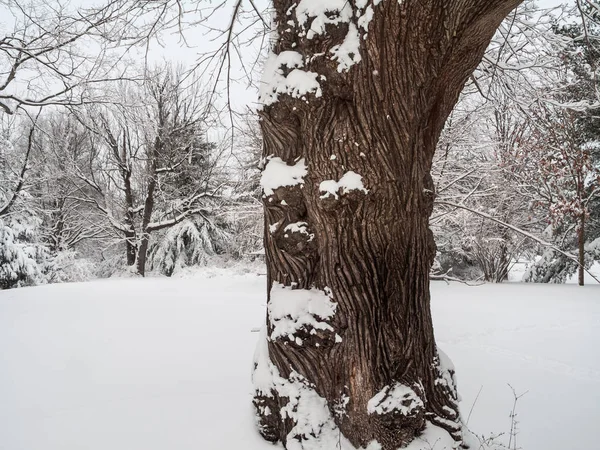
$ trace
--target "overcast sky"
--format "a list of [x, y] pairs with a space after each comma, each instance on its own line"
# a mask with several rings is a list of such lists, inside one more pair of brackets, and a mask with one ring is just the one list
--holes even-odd
[[561, 0], [538, 0], [538, 4], [541, 6], [546, 7], [558, 6], [558, 5], [566, 3], [571, 3], [571, 1]]

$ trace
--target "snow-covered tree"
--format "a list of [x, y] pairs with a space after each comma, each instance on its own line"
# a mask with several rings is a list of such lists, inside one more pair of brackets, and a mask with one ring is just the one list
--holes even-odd
[[114, 231], [125, 243], [128, 266], [135, 266], [136, 273], [144, 275], [151, 234], [178, 224], [195, 215], [203, 216], [219, 198], [220, 185], [212, 152], [213, 145], [205, 141], [203, 134], [203, 103], [196, 87], [185, 87], [182, 75], [169, 69], [149, 73], [141, 88], [125, 83], [121, 85], [120, 101], [111, 105], [97, 105], [80, 111], [77, 116], [84, 125], [87, 138], [87, 151], [84, 159], [72, 165], [72, 177], [83, 187], [73, 198], [94, 206]]
[[231, 234], [227, 232], [226, 224], [217, 222], [215, 218], [210, 218], [196, 215], [177, 224], [167, 229], [160, 235], [156, 237], [150, 247], [148, 258], [150, 270], [156, 270], [165, 275], [170, 276], [178, 269], [205, 264], [209, 257], [225, 253], [228, 242], [231, 238]]
[[45, 281], [44, 272], [44, 266], [47, 256], [45, 247], [39, 243], [36, 237], [37, 218], [33, 215], [12, 215], [0, 218], [0, 289], [6, 289], [37, 284]]
[[25, 181], [32, 151], [35, 126], [30, 121], [10, 120], [4, 117], [0, 119], [2, 126], [0, 136], [0, 289], [4, 289], [35, 284], [44, 280], [44, 265], [48, 251], [40, 241], [39, 234], [40, 219], [32, 206], [32, 197], [28, 191], [29, 184]]

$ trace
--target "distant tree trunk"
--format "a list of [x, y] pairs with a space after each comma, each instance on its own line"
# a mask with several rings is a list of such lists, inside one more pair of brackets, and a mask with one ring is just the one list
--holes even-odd
[[136, 262], [137, 249], [135, 231], [125, 232], [126, 254], [126, 261], [128, 266], [133, 266]]
[[[148, 227], [151, 221], [154, 205], [154, 196], [156, 188], [156, 182], [157, 158], [160, 153], [162, 143], [160, 137], [156, 137], [154, 143], [149, 148], [147, 158], [147, 184], [146, 197], [143, 210], [141, 230], [142, 228], [142, 234], [138, 250], [137, 263], [137, 273], [143, 276], [145, 275], [145, 267], [150, 234]], [[163, 125], [162, 115], [160, 125]]]
[[508, 279], [509, 269], [511, 261], [510, 258], [507, 241], [508, 237], [508, 233], [506, 231], [506, 240], [501, 243], [499, 262], [498, 274], [495, 281], [496, 283], [500, 283]]
[[578, 260], [579, 264], [578, 271], [578, 283], [580, 286], [584, 286], [584, 281], [585, 271], [584, 267], [585, 261], [585, 212], [583, 212], [580, 217], [580, 221], [578, 233]]
[[127, 228], [124, 232], [126, 249], [126, 261], [128, 266], [134, 266], [136, 262], [137, 247], [135, 227], [134, 200], [134, 195], [131, 181], [132, 173], [131, 162], [129, 156], [131, 143], [126, 130], [122, 130], [121, 144], [119, 144], [118, 134], [113, 133], [110, 129], [105, 119], [104, 129], [115, 161], [118, 165], [121, 178], [123, 182], [123, 188], [125, 204], [124, 218], [123, 222]]
[[145, 269], [149, 237], [148, 233], [144, 233], [142, 237], [138, 251], [137, 264], [137, 273], [140, 275], [145, 276]]
[[[308, 37], [289, 12], [296, 2], [275, 1], [277, 38], [273, 53], [299, 52], [305, 61], [302, 70], [317, 73], [322, 96], [280, 95], [277, 101], [264, 107], [261, 114], [265, 158], [280, 158], [290, 166], [305, 163], [308, 168], [302, 184], [279, 187], [264, 197], [266, 233], [265, 246], [268, 271], [269, 305], [273, 305], [274, 290], [285, 286], [298, 290], [315, 288], [331, 296], [338, 308], [327, 322], [332, 329], [305, 324], [294, 337], [274, 335], [274, 316], [267, 317], [268, 357], [282, 378], [289, 380], [299, 375], [325, 400], [340, 432], [356, 447], [365, 447], [374, 439], [386, 450], [394, 450], [411, 442], [430, 422], [446, 429], [458, 442], [462, 438], [455, 386], [449, 380], [453, 373], [439, 363], [430, 310], [429, 273], [436, 251], [433, 235], [428, 225], [435, 195], [430, 170], [437, 140], [467, 78], [475, 68], [499, 23], [519, 0], [473, 0], [453, 3], [446, 0], [403, 1], [372, 4], [374, 15], [366, 34], [360, 31], [360, 61], [346, 72], [330, 56], [334, 44], [340, 44], [356, 24], [326, 25], [327, 36]], [[261, 434], [270, 441], [301, 441], [311, 436], [299, 435], [294, 416], [281, 411], [291, 399], [275, 382], [270, 392], [257, 388], [255, 400]], [[397, 384], [410, 389], [417, 400], [404, 399], [405, 412], [394, 410], [373, 412], [374, 396], [387, 399]], [[362, 178], [365, 190], [347, 176], [351, 171]], [[340, 11], [327, 11], [327, 18], [341, 17]]]

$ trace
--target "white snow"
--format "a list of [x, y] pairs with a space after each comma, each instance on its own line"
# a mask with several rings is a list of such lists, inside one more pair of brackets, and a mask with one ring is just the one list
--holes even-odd
[[324, 34], [326, 25], [336, 25], [342, 23], [349, 22], [352, 17], [352, 7], [350, 3], [345, 0], [330, 0], [326, 1], [320, 0], [301, 0], [296, 7], [296, 15], [298, 22], [301, 27], [305, 27], [309, 19], [313, 19], [310, 25], [310, 29], [306, 30], [306, 38], [311, 39], [316, 35]]
[[351, 66], [361, 61], [360, 50], [360, 38], [358, 30], [354, 23], [350, 23], [348, 32], [342, 44], [332, 47], [330, 51], [333, 54], [332, 59], [338, 61], [338, 66], [337, 71], [339, 72], [348, 71]]
[[295, 332], [303, 328], [308, 330], [313, 329], [328, 330], [333, 331], [333, 327], [324, 321], [335, 315], [337, 304], [324, 292], [315, 288], [309, 290], [286, 287], [278, 283], [274, 283], [270, 293], [271, 300], [268, 306], [269, 319], [273, 329], [270, 338], [275, 339], [281, 337], [287, 337], [291, 340], [296, 340]]
[[269, 105], [277, 101], [280, 94], [286, 94], [296, 98], [302, 98], [310, 93], [314, 93], [316, 97], [320, 97], [322, 93], [319, 82], [317, 81], [318, 73], [299, 69], [304, 66], [302, 54], [294, 51], [284, 51], [279, 54], [270, 53], [265, 65], [259, 91], [259, 103], [264, 106]]
[[264, 195], [269, 196], [274, 194], [274, 190], [280, 187], [299, 185], [303, 185], [303, 178], [307, 173], [307, 168], [303, 157], [293, 165], [288, 165], [280, 157], [271, 157], [268, 161], [262, 173], [260, 182]]
[[[281, 449], [262, 440], [255, 431], [250, 374], [258, 334], [251, 331], [265, 323], [265, 276], [235, 276], [232, 271], [209, 271], [207, 276], [185, 279], [164, 278], [118, 279], [0, 291], [0, 450], [198, 450], [267, 450]], [[481, 387], [481, 391], [470, 418], [469, 427], [478, 433], [504, 432], [503, 440], [506, 445], [513, 399], [508, 382], [519, 392], [529, 391], [518, 403], [518, 446], [525, 450], [598, 449], [597, 425], [600, 421], [600, 360], [597, 347], [600, 340], [600, 286], [510, 284], [470, 286], [433, 282], [432, 305], [437, 342], [453, 360], [458, 376], [458, 387], [464, 399], [461, 405], [465, 420]], [[443, 450], [445, 432], [430, 425], [422, 437], [407, 448]], [[318, 418], [318, 398], [311, 397]], [[342, 450], [350, 449], [342, 438]], [[369, 450], [378, 448], [374, 441]]]
[[323, 193], [320, 198], [327, 198], [332, 196], [337, 200], [339, 197], [338, 192], [341, 190], [342, 195], [354, 190], [358, 190], [367, 194], [369, 190], [366, 190], [362, 181], [362, 176], [353, 171], [347, 171], [339, 181], [331, 180], [325, 180], [319, 184], [319, 191]]
[[369, 5], [365, 10], [364, 14], [358, 18], [358, 26], [362, 28], [366, 31], [368, 30], [369, 23], [370, 23], [373, 17], [374, 13], [372, 6]]
[[314, 234], [308, 232], [308, 223], [306, 222], [294, 222], [296, 223], [291, 223], [287, 225], [284, 229], [284, 231], [287, 231], [291, 233], [300, 233], [305, 235], [308, 236], [308, 240], [309, 242], [313, 240], [314, 238]]
[[276, 222], [278, 223], [270, 224], [269, 227], [269, 232], [272, 234], [276, 232], [281, 224], [281, 221]]
[[413, 413], [415, 409], [423, 408], [424, 405], [420, 397], [416, 394], [414, 390], [409, 387], [396, 382], [393, 386], [386, 386], [368, 401], [367, 409], [369, 414], [383, 414], [395, 412], [407, 416]]

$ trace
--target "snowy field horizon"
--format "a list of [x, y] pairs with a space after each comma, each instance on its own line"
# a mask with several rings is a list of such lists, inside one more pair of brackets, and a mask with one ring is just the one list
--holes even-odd
[[[265, 321], [266, 277], [253, 272], [243, 275], [233, 270], [218, 269], [187, 273], [187, 278], [116, 278], [83, 283], [68, 283], [2, 291], [0, 300], [0, 450], [107, 450], [161, 450], [165, 449], [262, 450], [281, 448], [263, 441], [256, 430], [252, 404], [251, 366], [259, 329]], [[496, 442], [508, 446], [514, 393], [525, 394], [516, 405], [517, 442], [510, 447], [534, 450], [595, 449], [598, 444], [596, 425], [600, 420], [600, 363], [596, 346], [600, 339], [600, 286], [545, 285], [510, 283], [475, 286], [437, 281], [431, 285], [434, 326], [437, 343], [456, 365], [462, 416], [474, 434], [487, 437], [499, 434]], [[428, 442], [432, 449], [444, 449], [437, 442]]]

